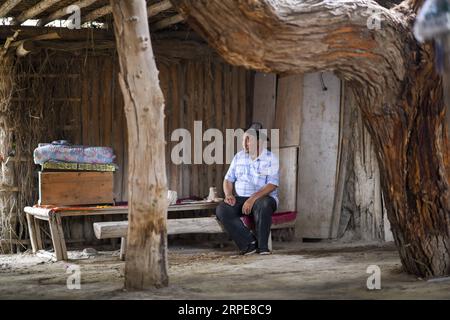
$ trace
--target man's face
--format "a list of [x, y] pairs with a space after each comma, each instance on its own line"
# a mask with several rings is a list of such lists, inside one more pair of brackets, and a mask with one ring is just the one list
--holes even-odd
[[247, 133], [245, 133], [243, 137], [243, 149], [244, 149], [246, 153], [255, 154], [257, 153], [257, 138], [254, 136]]

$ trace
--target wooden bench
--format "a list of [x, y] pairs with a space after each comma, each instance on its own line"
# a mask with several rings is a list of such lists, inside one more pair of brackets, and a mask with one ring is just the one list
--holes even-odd
[[[224, 232], [222, 228], [215, 217], [201, 217], [197, 218], [169, 219], [167, 221], [167, 231], [168, 235], [195, 233], [222, 233]], [[111, 222], [97, 222], [93, 224], [95, 234], [98, 239], [121, 238], [121, 242], [120, 257], [124, 261], [126, 248], [126, 240], [128, 229], [128, 221], [115, 221]]]
[[[216, 217], [203, 217], [201, 218], [194, 218], [172, 219], [167, 219], [167, 231], [168, 235], [195, 233], [223, 233], [224, 230], [221, 224]], [[121, 245], [120, 256], [121, 260], [125, 260], [126, 242], [126, 238], [128, 230], [128, 221], [115, 221], [111, 222], [97, 222], [93, 224], [95, 234], [98, 239], [121, 238]], [[296, 213], [292, 212], [287, 213], [275, 213], [272, 219], [273, 223], [271, 229], [293, 228], [295, 224]], [[244, 224], [251, 229], [253, 229], [249, 216], [243, 219]], [[272, 235], [270, 232], [268, 246], [272, 252]], [[179, 211], [187, 208], [179, 208]]]

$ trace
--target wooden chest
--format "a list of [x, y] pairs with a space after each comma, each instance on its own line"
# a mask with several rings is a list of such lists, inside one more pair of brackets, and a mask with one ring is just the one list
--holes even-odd
[[96, 204], [111, 204], [114, 202], [113, 195], [113, 172], [39, 172], [39, 205], [53, 205], [62, 206]]

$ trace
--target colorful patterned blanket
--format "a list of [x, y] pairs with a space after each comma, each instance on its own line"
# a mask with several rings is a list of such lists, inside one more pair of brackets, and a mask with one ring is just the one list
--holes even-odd
[[40, 144], [34, 151], [34, 162], [41, 165], [49, 161], [57, 161], [73, 163], [105, 164], [110, 164], [114, 162], [115, 156], [111, 147], [92, 147], [88, 146], [72, 145], [65, 141], [56, 141], [49, 144]]

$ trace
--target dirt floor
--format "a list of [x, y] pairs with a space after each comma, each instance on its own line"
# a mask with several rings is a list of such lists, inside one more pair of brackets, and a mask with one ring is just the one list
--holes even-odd
[[[274, 254], [267, 256], [237, 256], [234, 247], [230, 244], [221, 249], [212, 244], [170, 245], [169, 250], [169, 270], [170, 284], [168, 288], [150, 290], [143, 292], [127, 292], [123, 290], [124, 275], [124, 262], [120, 262], [116, 252], [98, 252], [94, 257], [77, 250], [69, 252], [70, 262], [52, 262], [47, 258], [26, 253], [15, 255], [0, 255], [0, 299], [450, 299], [450, 279], [423, 280], [403, 273], [397, 252], [392, 244], [321, 242], [316, 243], [284, 242], [274, 242]], [[369, 265], [378, 265], [381, 270], [381, 290], [368, 290], [366, 284], [369, 275], [366, 271]], [[67, 289], [67, 280], [70, 275], [67, 271], [73, 265], [79, 266], [81, 277], [81, 289]]]

